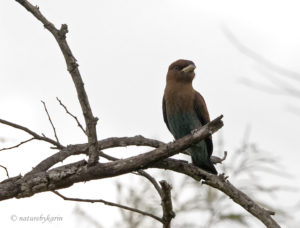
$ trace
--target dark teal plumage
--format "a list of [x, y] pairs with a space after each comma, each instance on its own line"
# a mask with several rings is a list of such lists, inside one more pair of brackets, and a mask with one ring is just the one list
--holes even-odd
[[[168, 128], [173, 135], [175, 139], [177, 139], [191, 133], [191, 131], [204, 125], [210, 121], [209, 116], [205, 102], [202, 96], [192, 88], [192, 81], [195, 75], [194, 72], [195, 66], [193, 62], [186, 60], [178, 60], [170, 65], [167, 77], [167, 84], [165, 90], [163, 101], [163, 110], [164, 120]], [[213, 174], [218, 174], [210, 159], [213, 149], [212, 138], [209, 137], [192, 146], [188, 150], [191, 155], [193, 164]]]

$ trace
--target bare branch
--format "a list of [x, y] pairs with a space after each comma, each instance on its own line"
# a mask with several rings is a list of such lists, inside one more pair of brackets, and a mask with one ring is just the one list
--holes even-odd
[[296, 83], [290, 83], [283, 79], [276, 77], [268, 71], [264, 69], [260, 69], [261, 73], [273, 84], [278, 87], [278, 88], [284, 92], [283, 94], [287, 94], [293, 96], [297, 98], [300, 98], [300, 92], [298, 88], [293, 85]]
[[170, 228], [171, 226], [171, 221], [175, 216], [175, 214], [173, 210], [171, 195], [171, 191], [172, 187], [166, 181], [162, 180], [161, 182], [160, 180], [160, 186], [161, 184], [163, 194], [162, 195], [162, 200], [163, 216], [162, 221], [163, 219], [163, 228]]
[[16, 148], [22, 145], [23, 144], [24, 144], [35, 139], [34, 137], [32, 138], [31, 138], [27, 140], [23, 141], [18, 144], [14, 146], [3, 148], [0, 149], [0, 151], [8, 150]]
[[203, 183], [220, 190], [231, 198], [235, 202], [241, 206], [246, 210], [257, 218], [262, 222], [269, 228], [280, 228], [276, 221], [270, 216], [275, 213], [270, 211], [263, 208], [256, 203], [249, 197], [244, 193], [232, 185], [227, 178], [225, 178], [223, 174], [218, 175], [214, 175], [202, 170], [197, 167], [182, 161], [180, 161], [173, 159], [169, 158], [149, 166], [155, 168], [174, 170], [173, 171], [185, 174], [199, 181], [202, 179], [206, 180]]
[[[167, 228], [170, 227], [171, 221], [175, 216], [175, 213], [174, 213], [172, 208], [171, 193], [170, 194], [171, 187], [166, 181], [162, 180], [160, 183], [162, 187], [160, 187], [154, 177], [153, 177], [148, 173], [142, 170], [138, 170], [137, 173], [133, 172], [133, 173], [144, 177], [150, 181], [150, 182], [154, 187], [158, 193], [161, 199], [161, 204], [163, 212], [163, 215], [161, 220], [163, 224], [163, 227]], [[101, 151], [100, 151], [99, 155], [105, 157], [106, 159], [115, 161], [118, 160], [117, 158], [107, 155]]]
[[102, 203], [106, 205], [120, 208], [137, 213], [147, 216], [148, 216], [160, 222], [163, 222], [162, 219], [150, 213], [134, 208], [111, 202], [100, 199], [95, 200], [91, 199], [90, 199], [70, 198], [63, 195], [56, 191], [52, 191], [52, 192], [60, 197], [65, 200], [70, 201], [82, 202], [95, 203]]
[[[193, 144], [199, 142], [212, 134], [223, 126], [222, 115], [193, 133], [175, 141], [164, 145], [160, 144], [158, 148], [149, 152], [127, 158], [105, 163], [98, 163], [98, 150], [103, 149], [102, 145], [98, 145], [96, 128], [97, 120], [93, 115], [78, 67], [77, 61], [73, 55], [66, 40], [66, 35], [68, 32], [68, 27], [64, 23], [59, 30], [41, 14], [38, 7], [34, 6], [26, 0], [15, 0], [19, 3], [35, 16], [55, 38], [64, 56], [68, 70], [74, 83], [85, 121], [88, 140], [88, 147], [84, 144], [71, 146], [66, 148], [60, 145], [60, 143], [43, 136], [37, 134], [24, 127], [6, 121], [0, 120], [0, 122], [25, 131], [30, 134], [36, 139], [47, 141], [55, 145], [62, 150], [58, 153], [43, 161], [35, 168], [35, 172], [30, 172], [24, 176], [20, 176], [8, 179], [0, 183], [0, 201], [14, 197], [19, 198], [28, 197], [40, 192], [49, 191], [70, 187], [75, 183], [92, 180], [112, 177], [152, 167], [153, 168], [167, 169], [182, 173], [192, 177], [196, 180], [205, 179], [204, 183], [218, 189], [223, 192], [248, 211], [263, 222], [267, 227], [276, 228], [280, 227], [270, 216], [273, 212], [264, 209], [257, 204], [245, 194], [237, 189], [222, 175], [217, 176], [200, 169], [192, 164], [168, 158], [183, 151], [188, 148]], [[71, 155], [85, 153], [88, 151], [89, 157], [88, 163], [84, 160], [49, 170], [51, 166]], [[168, 215], [164, 216], [168, 224], [172, 218], [172, 208], [170, 191], [171, 187], [161, 182], [163, 194], [165, 194], [165, 207], [168, 207]], [[75, 198], [68, 198], [63, 196], [58, 193], [54, 193], [63, 198], [72, 200]], [[113, 146], [125, 146], [119, 142]], [[79, 202], [85, 199], [74, 199]], [[99, 199], [103, 203], [111, 203]], [[95, 200], [85, 200], [85, 202], [90, 202]], [[161, 220], [158, 216], [156, 219]]]
[[265, 66], [269, 69], [274, 71], [280, 74], [281, 75], [285, 75], [290, 78], [295, 80], [300, 83], [300, 73], [293, 71], [290, 70], [273, 63], [266, 58], [260, 55], [252, 50], [248, 47], [241, 43], [238, 39], [228, 27], [224, 26], [223, 25], [222, 29], [224, 33], [230, 42], [236, 46], [240, 52], [249, 57], [257, 62], [258, 62]]
[[54, 145], [59, 149], [63, 149], [64, 147], [64, 146], [54, 140], [51, 139], [45, 136], [42, 136], [25, 127], [8, 121], [1, 119], [0, 118], [0, 123], [7, 125], [12, 127], [26, 132], [34, 137], [34, 139], [45, 141]]
[[258, 90], [261, 91], [267, 92], [271, 94], [277, 94], [281, 93], [280, 89], [271, 87], [272, 86], [264, 85], [266, 84], [256, 82], [247, 78], [243, 78], [239, 79], [239, 82], [247, 86], [249, 86]]
[[57, 42], [64, 56], [67, 68], [71, 76], [74, 83], [85, 121], [86, 125], [88, 139], [89, 149], [89, 164], [92, 165], [97, 163], [99, 158], [97, 152], [97, 137], [96, 126], [98, 118], [94, 117], [90, 106], [87, 94], [85, 90], [84, 85], [78, 66], [77, 61], [72, 52], [66, 40], [66, 35], [68, 32], [68, 28], [66, 24], [62, 24], [59, 30], [49, 21], [45, 17], [40, 11], [38, 7], [33, 6], [31, 3], [26, 0], [15, 0], [19, 3], [25, 8], [37, 19], [42, 22], [45, 28], [53, 35]]
[[87, 134], [85, 130], [84, 129], [76, 116], [69, 112], [67, 108], [61, 101], [58, 97], [56, 99], [58, 100], [59, 104], [63, 107], [67, 114], [68, 114], [73, 118], [74, 118], [79, 128], [83, 131], [85, 135]]
[[224, 155], [223, 158], [220, 158], [216, 156], [211, 156], [211, 161], [214, 163], [212, 164], [216, 164], [220, 163], [221, 164], [227, 157], [227, 151], [224, 151]]
[[45, 102], [41, 100], [41, 101], [43, 105], [48, 118], [53, 130], [55, 138], [56, 138], [57, 143], [59, 143], [60, 145], [59, 139], [58, 139], [55, 127], [52, 121], [46, 106]]
[[[146, 138], [140, 135], [132, 137], [113, 137], [105, 139], [98, 141], [98, 151], [98, 155], [112, 161], [119, 160], [115, 158], [100, 151], [99, 150], [102, 150], [110, 148], [130, 146], [145, 146], [157, 148], [166, 144], [158, 140]], [[45, 171], [51, 167], [59, 162], [61, 162], [70, 156], [75, 155], [84, 154], [88, 154], [88, 144], [78, 144], [76, 145], [70, 145], [65, 149], [62, 150], [40, 162], [30, 173], [36, 172]], [[220, 163], [225, 160], [226, 156], [224, 158], [220, 158], [216, 156], [212, 156], [211, 159], [214, 164]], [[179, 152], [184, 154], [189, 155], [188, 153], [184, 151]]]
[[111, 177], [120, 175], [144, 168], [153, 168], [168, 169], [185, 174], [197, 180], [205, 179], [205, 184], [209, 185], [222, 191], [240, 205], [263, 222], [268, 227], [280, 227], [272, 218], [268, 212], [258, 205], [245, 194], [237, 189], [227, 180], [222, 176], [217, 176], [200, 169], [193, 165], [186, 162], [173, 159], [164, 159], [187, 148], [192, 144], [203, 139], [221, 127], [222, 123], [220, 117], [203, 127], [193, 135], [189, 135], [149, 152], [136, 156], [112, 162], [98, 164], [94, 166], [88, 166], [84, 160], [50, 170], [47, 172], [40, 172], [8, 179], [0, 183], [0, 200], [3, 200], [15, 197], [19, 198], [28, 197], [40, 192], [49, 191], [69, 187], [75, 183], [86, 181]]
[[153, 185], [160, 196], [162, 199], [163, 195], [163, 192], [161, 188], [155, 179], [156, 178], [154, 178], [149, 174], [146, 172], [142, 170], [138, 170], [138, 172], [137, 170], [138, 174], [144, 177], [149, 180], [152, 185]]
[[7, 168], [4, 166], [0, 165], [0, 167], [4, 169], [8, 178], [9, 178], [9, 174]]
[[218, 130], [223, 126], [222, 115], [214, 120], [200, 128], [198, 131], [175, 141], [162, 146], [149, 152], [127, 158], [105, 163], [100, 163], [94, 166], [87, 166], [87, 162], [83, 160], [46, 171], [36, 172], [30, 172], [23, 177], [18, 177], [17, 179], [11, 178], [4, 182], [0, 183], [0, 201], [3, 200], [15, 197], [19, 198], [28, 197], [40, 192], [69, 187], [75, 183], [97, 179], [112, 177], [146, 168], [151, 164], [174, 155], [188, 148], [191, 144], [196, 143], [202, 140]]
[[147, 146], [157, 148], [161, 146], [165, 145], [165, 143], [158, 140], [153, 139], [149, 139], [144, 137], [140, 135], [136, 135], [138, 136], [130, 137], [113, 137], [109, 138], [99, 141], [99, 147], [98, 149], [102, 150], [110, 148], [119, 147], [123, 147], [132, 145], [139, 146]]
[[[171, 190], [171, 186], [165, 181], [164, 180], [160, 181], [160, 185], [162, 186], [161, 188], [155, 179], [155, 178], [146, 172], [142, 170], [137, 170], [137, 174], [142, 176], [149, 180], [151, 183], [155, 188], [159, 195], [161, 199], [161, 204], [163, 212], [162, 220], [164, 228], [169, 228], [171, 223], [171, 221], [175, 216], [175, 214], [172, 207]], [[110, 160], [116, 161], [118, 159], [114, 157], [104, 154], [106, 153], [101, 152], [100, 156], [102, 156]]]

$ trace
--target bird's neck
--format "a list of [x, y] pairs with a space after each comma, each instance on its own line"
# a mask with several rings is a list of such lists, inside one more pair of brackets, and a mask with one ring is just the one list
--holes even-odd
[[192, 82], [186, 83], [188, 82], [181, 82], [180, 80], [180, 82], [173, 80], [169, 80], [168, 82], [167, 80], [166, 89], [165, 87], [166, 92], [170, 92], [173, 93], [173, 92], [177, 93], [181, 91], [192, 91], [190, 92], [194, 91], [192, 84]]

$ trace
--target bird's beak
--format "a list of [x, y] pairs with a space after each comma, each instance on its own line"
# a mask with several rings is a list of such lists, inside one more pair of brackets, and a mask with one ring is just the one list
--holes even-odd
[[195, 71], [193, 70], [197, 67], [193, 64], [191, 64], [181, 70], [182, 71], [186, 73], [188, 72]]

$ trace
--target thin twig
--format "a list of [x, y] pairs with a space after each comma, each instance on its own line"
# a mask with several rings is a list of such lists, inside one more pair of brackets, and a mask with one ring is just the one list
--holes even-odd
[[9, 178], [9, 174], [7, 168], [4, 166], [0, 165], [0, 167], [4, 169], [8, 178]]
[[161, 188], [155, 179], [156, 178], [153, 178], [150, 174], [145, 171], [141, 170], [136, 171], [138, 172], [138, 174], [144, 177], [150, 181], [155, 188], [158, 193], [162, 199], [163, 196], [163, 192]]
[[24, 144], [35, 139], [34, 137], [32, 138], [31, 138], [27, 140], [23, 141], [18, 144], [14, 146], [3, 148], [0, 149], [0, 151], [8, 150], [16, 148], [22, 145], [23, 144]]
[[54, 134], [55, 137], [58, 144], [59, 143], [60, 144], [56, 131], [55, 127], [52, 121], [46, 106], [45, 102], [41, 100], [41, 102], [42, 102], [46, 113], [48, 117], [50, 123], [52, 127]]
[[222, 163], [227, 157], [227, 151], [224, 151], [224, 153], [223, 158], [222, 158], [215, 156], [211, 156], [211, 158], [210, 158], [213, 164], [222, 164]]
[[26, 132], [34, 137], [34, 139], [45, 141], [54, 145], [59, 149], [63, 149], [65, 147], [56, 141], [45, 136], [42, 136], [25, 127], [8, 121], [1, 119], [0, 118], [0, 123], [7, 125], [12, 127]]
[[162, 223], [163, 222], [162, 219], [150, 213], [137, 209], [119, 204], [107, 201], [100, 199], [95, 200], [89, 199], [71, 198], [65, 196], [56, 191], [52, 191], [52, 192], [60, 197], [65, 200], [70, 201], [82, 202], [97, 203], [102, 203], [106, 205], [112, 206], [120, 208], [134, 212], [147, 216], [148, 216]]
[[63, 107], [67, 114], [68, 114], [73, 118], [74, 118], [79, 128], [83, 131], [86, 136], [87, 134], [83, 127], [76, 116], [69, 112], [67, 108], [61, 101], [58, 97], [56, 99], [58, 100], [59, 104]]

